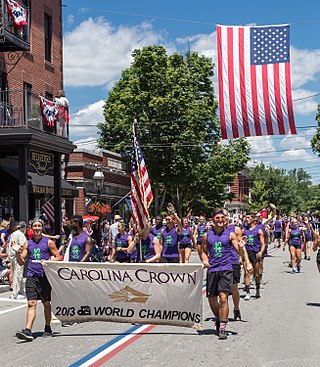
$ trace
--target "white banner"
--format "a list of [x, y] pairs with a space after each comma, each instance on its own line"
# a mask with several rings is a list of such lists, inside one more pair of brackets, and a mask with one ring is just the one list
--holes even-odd
[[72, 322], [97, 321], [125, 322], [149, 324], [157, 324], [190, 327], [202, 329], [202, 294], [203, 272], [202, 265], [188, 264], [156, 264], [80, 263], [47, 261], [44, 265], [46, 275], [52, 287], [52, 311], [59, 320]]

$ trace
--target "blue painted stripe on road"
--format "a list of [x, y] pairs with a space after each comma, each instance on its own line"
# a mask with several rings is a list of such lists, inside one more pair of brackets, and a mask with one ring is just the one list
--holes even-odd
[[116, 337], [95, 350], [84, 357], [78, 361], [70, 365], [69, 367], [78, 367], [92, 358], [107, 348], [114, 344], [128, 335], [134, 333], [137, 329], [141, 327], [141, 325], [139, 325], [131, 328], [124, 332], [125, 333], [120, 334]]

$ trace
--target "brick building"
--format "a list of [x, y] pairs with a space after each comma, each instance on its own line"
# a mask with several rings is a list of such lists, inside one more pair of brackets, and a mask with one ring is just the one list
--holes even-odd
[[[74, 198], [74, 207], [72, 200], [67, 200], [66, 206], [67, 214], [75, 213], [83, 215], [87, 214], [86, 205], [90, 202], [94, 202], [97, 198], [97, 190], [94, 186], [93, 177], [98, 167], [103, 172], [104, 178], [104, 185], [99, 194], [103, 203], [109, 204], [112, 209], [112, 215], [119, 214], [124, 218], [129, 217], [125, 203], [124, 197], [130, 192], [130, 175], [128, 171], [128, 161], [119, 154], [105, 150], [98, 151], [89, 151], [79, 148], [70, 154], [66, 163], [66, 178], [68, 182], [73, 184], [78, 189], [78, 198]], [[112, 219], [110, 214], [108, 219]]]
[[229, 201], [225, 203], [225, 207], [230, 211], [228, 212], [239, 213], [245, 211], [248, 206], [250, 191], [250, 181], [248, 176], [246, 172], [241, 171], [236, 174], [236, 176], [229, 188], [229, 192], [233, 194], [233, 198], [231, 202]]
[[[0, 16], [0, 174], [7, 180], [0, 180], [0, 218], [7, 210], [18, 219], [26, 220], [38, 214], [43, 204], [54, 195], [55, 223], [61, 222], [61, 197], [73, 197], [77, 190], [61, 178], [62, 173], [61, 168], [62, 156], [70, 154], [75, 147], [69, 140], [66, 115], [59, 112], [61, 107], [66, 112], [65, 106], [51, 103], [55, 97], [61, 96], [63, 88], [62, 10], [61, 0], [18, 0], [23, 21], [20, 25], [10, 10], [10, 3], [5, 0], [0, 0], [1, 11]], [[39, 96], [46, 98], [42, 111]], [[49, 119], [51, 111], [56, 118]], [[10, 185], [5, 184], [10, 181]]]

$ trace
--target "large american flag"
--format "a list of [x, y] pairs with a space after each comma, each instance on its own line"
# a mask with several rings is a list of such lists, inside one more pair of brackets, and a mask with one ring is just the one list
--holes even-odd
[[268, 135], [296, 134], [292, 101], [290, 73], [290, 25], [254, 26], [223, 26], [217, 25], [218, 73], [220, 120], [223, 139], [242, 137]]
[[148, 207], [149, 207], [153, 199], [151, 185], [147, 170], [143, 156], [139, 143], [137, 136], [136, 126], [134, 123], [133, 132], [133, 146], [131, 158], [131, 191], [132, 213], [132, 218], [138, 230], [144, 229], [149, 219]]

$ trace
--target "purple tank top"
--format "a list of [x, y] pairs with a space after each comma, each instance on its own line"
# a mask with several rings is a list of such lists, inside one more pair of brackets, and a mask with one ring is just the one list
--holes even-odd
[[[115, 241], [115, 245], [117, 250], [120, 248], [126, 248], [130, 245], [128, 243], [128, 239], [129, 235], [131, 237], [133, 236], [127, 233], [125, 235], [121, 236], [121, 235], [119, 232], [116, 236]], [[116, 251], [115, 258], [116, 260], [121, 261], [125, 260], [129, 261], [131, 257], [130, 254], [126, 251], [124, 252], [120, 251]]]
[[28, 251], [29, 259], [27, 273], [27, 277], [46, 277], [42, 266], [38, 261], [43, 260], [50, 260], [50, 253], [48, 245], [49, 238], [42, 237], [38, 243], [32, 239], [28, 241]]
[[180, 244], [186, 245], [187, 244], [191, 244], [191, 230], [189, 226], [186, 227], [188, 228], [182, 228], [181, 235], [179, 236], [179, 240]]
[[294, 246], [298, 246], [301, 245], [300, 238], [300, 228], [298, 227], [295, 229], [292, 228], [290, 232], [289, 244]]
[[252, 229], [245, 229], [244, 231], [244, 235], [247, 236], [247, 240], [246, 247], [247, 250], [251, 250], [257, 252], [259, 252], [261, 248], [261, 245], [259, 233], [259, 226], [256, 226]]
[[70, 247], [70, 253], [69, 260], [72, 262], [80, 262], [85, 255], [85, 253], [86, 241], [89, 236], [87, 232], [84, 232], [78, 236], [73, 237]]
[[208, 272], [212, 272], [232, 270], [231, 257], [230, 255], [231, 251], [232, 243], [230, 239], [230, 231], [224, 231], [219, 235], [215, 234], [214, 230], [209, 230], [207, 233], [207, 240], [209, 256], [209, 263], [210, 267], [208, 268]]
[[[239, 256], [237, 252], [233, 246], [231, 246], [231, 250], [230, 254], [231, 262], [232, 265], [238, 265], [239, 263]], [[235, 233], [236, 233], [236, 226], [234, 225], [229, 225], [225, 230], [226, 233], [229, 233], [229, 237], [232, 232]]]
[[[155, 237], [154, 235], [150, 233], [148, 237], [146, 239], [142, 239], [141, 242], [141, 248], [142, 256], [142, 260], [147, 260], [151, 258], [155, 255], [153, 241]], [[136, 247], [137, 257], [136, 256], [137, 262], [140, 262], [140, 243], [137, 243]]]
[[281, 232], [282, 228], [282, 224], [280, 220], [275, 220], [274, 227], [274, 232]]
[[203, 235], [206, 231], [206, 224], [201, 225], [199, 224], [198, 223], [197, 232], [197, 242], [201, 242], [202, 240]]
[[176, 228], [174, 226], [170, 231], [166, 226], [164, 230], [162, 233], [163, 242], [163, 246], [162, 257], [179, 257], [178, 248], [178, 236]]
[[160, 242], [161, 236], [161, 232], [167, 227], [163, 226], [158, 228], [155, 226], [153, 226], [152, 229], [152, 234], [157, 237], [157, 238]]

